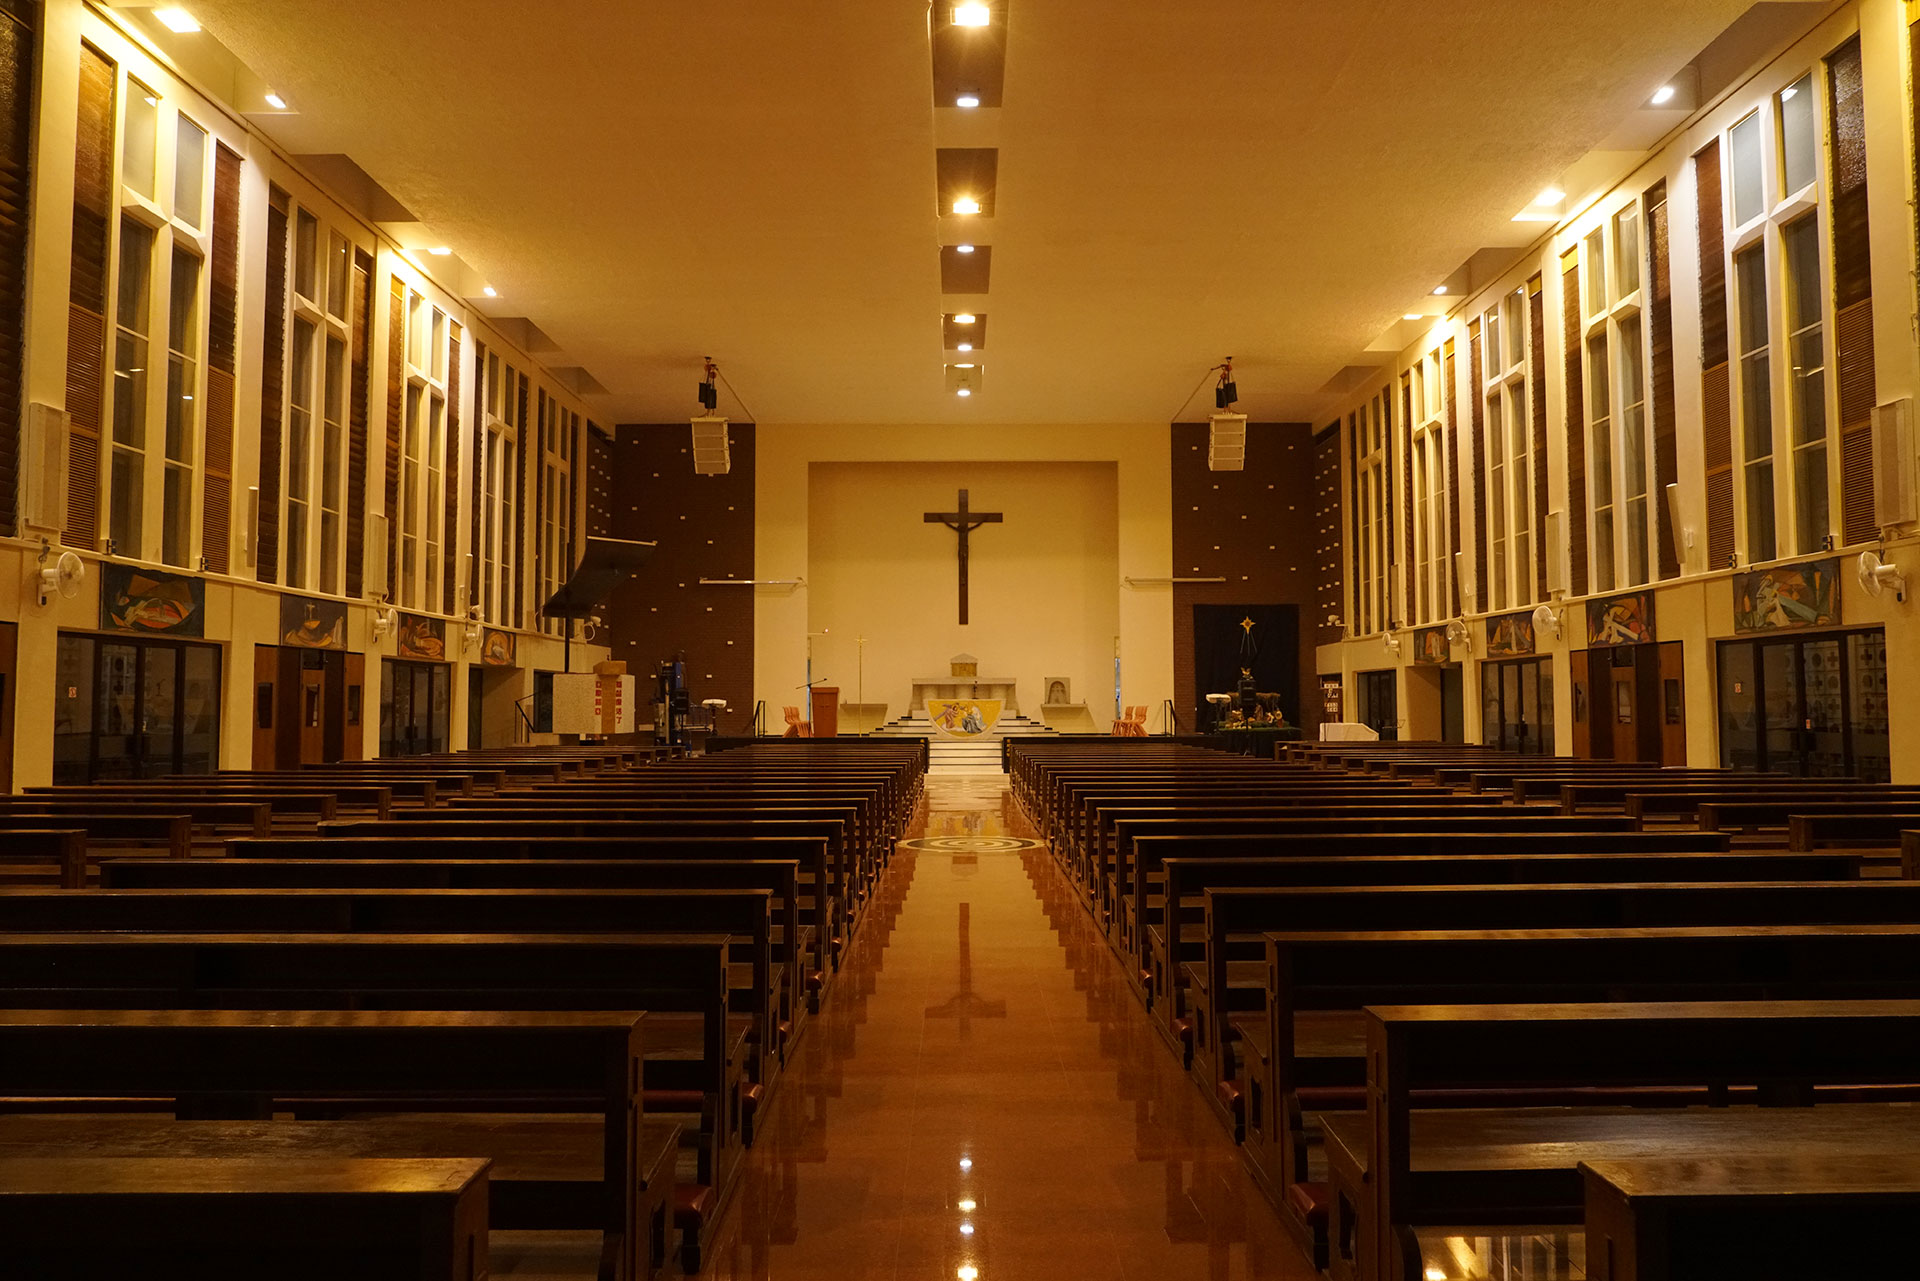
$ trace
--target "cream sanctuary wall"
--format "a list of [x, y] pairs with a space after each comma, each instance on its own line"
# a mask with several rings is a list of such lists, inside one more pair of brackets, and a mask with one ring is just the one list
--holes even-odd
[[[813, 642], [813, 677], [839, 686], [846, 701], [886, 702], [893, 718], [908, 711], [913, 678], [946, 675], [950, 656], [963, 651], [978, 656], [981, 676], [1015, 678], [1019, 710], [1037, 719], [1046, 678], [1064, 675], [1098, 721], [1111, 716], [1114, 651], [1119, 634], [1117, 465], [1110, 463], [887, 463], [816, 463], [810, 466], [807, 598]], [[956, 534], [945, 526], [924, 522], [924, 511], [952, 511], [960, 488], [969, 489], [971, 509], [1002, 512], [1005, 521], [980, 528], [970, 539], [969, 625], [957, 623]]]
[[[172, 102], [180, 104], [242, 157], [239, 282], [230, 574], [199, 573], [206, 586], [205, 641], [221, 649], [221, 766], [239, 768], [251, 765], [254, 647], [279, 641], [279, 584], [257, 582], [252, 529], [244, 524], [247, 490], [258, 482], [261, 365], [266, 318], [265, 244], [268, 182], [278, 181], [302, 200], [315, 200], [348, 231], [355, 244], [376, 247], [369, 369], [367, 506], [370, 517], [382, 511], [386, 429], [386, 323], [392, 274], [423, 286], [468, 333], [462, 348], [460, 434], [449, 441], [461, 454], [462, 497], [455, 535], [459, 566], [465, 566], [471, 498], [475, 337], [511, 357], [553, 396], [585, 415], [588, 408], [459, 301], [438, 288], [374, 228], [351, 216], [233, 113], [205, 98], [131, 37], [76, 0], [51, 0], [45, 5], [37, 101], [28, 280], [25, 391], [27, 400], [60, 407], [66, 404], [67, 314], [71, 274], [77, 71], [83, 38]], [[38, 606], [32, 584], [45, 534], [60, 551], [58, 531], [33, 528], [17, 539], [0, 539], [0, 619], [19, 623], [15, 676], [14, 787], [51, 782], [57, 701], [56, 654], [61, 631], [98, 633], [101, 554], [73, 548], [87, 563], [87, 580], [77, 597]], [[363, 754], [377, 755], [381, 658], [394, 655], [393, 637], [375, 642], [370, 604], [349, 601], [347, 649], [367, 657]], [[449, 735], [453, 746], [466, 744], [469, 659], [457, 617], [447, 624], [452, 693]], [[519, 633], [519, 696], [531, 694], [533, 670], [562, 667], [562, 641], [529, 630]], [[385, 547], [368, 521], [368, 588], [385, 578], [378, 565]], [[574, 644], [574, 670], [588, 669], [608, 654], [604, 645]], [[580, 462], [572, 494], [574, 527], [584, 533], [585, 486]], [[519, 568], [532, 581], [531, 540]], [[520, 518], [531, 526], [533, 485]], [[520, 460], [531, 465], [529, 423]], [[28, 470], [22, 486], [36, 483], [39, 473]]]
[[[1537, 273], [1543, 278], [1549, 511], [1568, 512], [1567, 417], [1560, 258], [1660, 180], [1668, 186], [1677, 472], [1681, 501], [1681, 575], [1653, 585], [1657, 639], [1683, 643], [1688, 763], [1697, 766], [1719, 765], [1716, 644], [1733, 636], [1732, 568], [1707, 565], [1699, 280], [1698, 202], [1692, 157], [1739, 119], [1777, 94], [1858, 32], [1864, 69], [1872, 250], [1876, 404], [1920, 394], [1920, 345], [1916, 345], [1913, 178], [1910, 166], [1908, 5], [1902, 0], [1864, 0], [1834, 11], [1804, 38], [1755, 69], [1615, 186], [1530, 248], [1509, 271], [1468, 297], [1379, 371], [1362, 396], [1342, 408], [1342, 516], [1348, 560], [1347, 618], [1352, 619], [1353, 522], [1344, 417], [1385, 384], [1397, 390], [1402, 373], [1450, 337], [1458, 347], [1459, 451], [1451, 461], [1460, 518], [1461, 549], [1470, 561], [1480, 534], [1473, 509], [1470, 449], [1484, 447], [1472, 434], [1468, 323]], [[1842, 558], [1841, 625], [1850, 628], [1876, 626], [1886, 629], [1891, 705], [1910, 710], [1920, 683], [1920, 541], [1913, 526], [1885, 529], [1883, 539], [1826, 553]], [[1556, 749], [1572, 752], [1571, 651], [1585, 647], [1583, 599], [1568, 600], [1562, 637], [1540, 637], [1539, 652], [1554, 657]], [[1318, 647], [1317, 671], [1343, 677], [1351, 716], [1355, 672], [1411, 666], [1411, 636], [1398, 659], [1387, 654], [1378, 634]], [[1906, 602], [1868, 596], [1853, 579], [1854, 559], [1869, 546], [1908, 570], [1916, 586]], [[1485, 626], [1476, 625], [1471, 648], [1455, 646], [1451, 658], [1464, 666], [1466, 741], [1479, 742]], [[1920, 782], [1920, 717], [1895, 712], [1891, 727], [1894, 780]], [[1422, 735], [1436, 730], [1420, 714], [1411, 718], [1405, 670], [1399, 673], [1401, 732]], [[1831, 238], [1831, 208], [1826, 199], [1828, 154], [1821, 129], [1822, 248]], [[1389, 511], [1395, 537], [1401, 539], [1402, 486], [1397, 453]], [[1829, 269], [1826, 292], [1826, 352], [1831, 383], [1832, 289]], [[1396, 399], [1396, 449], [1407, 439]], [[1551, 551], [1566, 569], [1565, 541]], [[1652, 449], [1651, 400], [1646, 431]], [[1837, 486], [1837, 456], [1829, 469]], [[1467, 615], [1478, 625], [1488, 614]]]
[[[1171, 572], [1169, 432], [1163, 424], [929, 427], [774, 425], [761, 427], [756, 444], [756, 579], [808, 579], [800, 588], [755, 587], [755, 693], [769, 707], [769, 728], [778, 728], [780, 706], [796, 703], [806, 676], [806, 633], [825, 624], [832, 633], [815, 639], [815, 672], [838, 683], [849, 701], [856, 692], [855, 650], [836, 648], [844, 623], [834, 609], [893, 611], [918, 631], [901, 630], [896, 663], [916, 669], [903, 676], [936, 675], [949, 655], [964, 650], [980, 657], [983, 675], [1003, 675], [1001, 663], [1015, 663], [1023, 705], [1031, 713], [1040, 702], [1039, 678], [1072, 674], [1075, 694], [1103, 727], [1112, 716], [1111, 635], [1120, 637], [1123, 703], [1157, 706], [1172, 694], [1172, 594], [1166, 586], [1125, 587], [1124, 577], [1165, 579]], [[883, 505], [895, 515], [840, 511], [821, 519], [830, 547], [862, 533], [871, 540], [925, 548], [910, 561], [917, 582], [903, 594], [841, 600], [841, 592], [867, 592], [872, 576], [828, 563], [824, 589], [814, 587], [810, 556], [815, 464], [978, 464], [933, 472], [910, 466], [901, 471], [931, 498], [888, 496]], [[1114, 530], [1111, 554], [1081, 529], [1059, 531], [1080, 548], [1072, 554], [1024, 549], [1035, 528], [1049, 528], [1042, 495], [1017, 476], [1028, 463], [1100, 463], [1113, 468]], [[955, 535], [919, 520], [922, 510], [952, 510], [956, 488], [974, 474], [972, 505], [1009, 512], [1007, 524], [974, 535], [973, 626], [956, 627]], [[1070, 637], [1020, 639], [1019, 608], [1030, 603], [1037, 621], [1060, 607], [1040, 593], [1049, 573], [1081, 585], [1093, 618], [1082, 618]], [[1104, 506], [1089, 471], [1072, 467], [1063, 497], [1101, 520]], [[1090, 671], [1018, 671], [1018, 665], [1065, 652], [1083, 654]], [[868, 646], [868, 701], [888, 700], [892, 716], [905, 711], [906, 688], [875, 693], [872, 645]], [[832, 492], [865, 487], [860, 470], [829, 467], [819, 470]], [[1004, 501], [988, 501], [989, 477], [1014, 484]], [[1109, 576], [1104, 605], [1094, 575]], [[1033, 556], [1034, 564], [1019, 568], [1009, 556]], [[926, 606], [910, 602], [925, 591]]]

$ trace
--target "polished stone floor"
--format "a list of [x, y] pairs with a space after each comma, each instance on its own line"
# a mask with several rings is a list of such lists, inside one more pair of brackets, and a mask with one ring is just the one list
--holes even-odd
[[1232, 1142], [1151, 1027], [1110, 952], [1017, 815], [1000, 779], [933, 779], [925, 832], [903, 848], [824, 1010], [804, 1037], [704, 1274], [721, 1281], [816, 1277], [847, 1281], [1013, 1281], [1018, 1278], [1214, 1279], [1313, 1277], [1313, 1270], [1240, 1166]]

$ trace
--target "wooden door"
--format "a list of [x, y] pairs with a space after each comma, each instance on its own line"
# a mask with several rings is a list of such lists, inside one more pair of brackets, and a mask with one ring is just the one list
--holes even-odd
[[15, 673], [17, 653], [17, 626], [12, 623], [0, 623], [0, 793], [12, 792], [13, 780], [12, 770], [16, 688]]
[[280, 665], [279, 646], [255, 646], [253, 693], [253, 736], [252, 769], [269, 770], [279, 768], [276, 722], [279, 718], [277, 692]]
[[364, 710], [365, 654], [349, 652], [344, 657], [343, 698], [343, 739], [340, 756], [341, 760], [356, 761], [364, 759], [365, 736], [363, 718]]
[[303, 663], [299, 676], [299, 763], [303, 765], [324, 763], [325, 758], [325, 732], [324, 719], [326, 674], [324, 666]]
[[1674, 641], [1659, 644], [1657, 648], [1660, 685], [1661, 761], [1664, 766], [1679, 767], [1687, 765], [1687, 746], [1682, 642]]
[[1633, 761], [1639, 758], [1638, 729], [1640, 718], [1638, 675], [1635, 666], [1616, 667], [1609, 664], [1607, 670], [1609, 698], [1606, 710], [1610, 716], [1612, 728], [1612, 759], [1619, 761]]

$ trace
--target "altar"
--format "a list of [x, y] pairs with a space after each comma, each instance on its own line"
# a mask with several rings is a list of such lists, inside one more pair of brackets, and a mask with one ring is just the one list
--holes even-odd
[[926, 699], [976, 699], [1001, 700], [1006, 715], [1017, 714], [1019, 709], [1015, 697], [1015, 678], [965, 677], [947, 676], [914, 679], [911, 683], [910, 712], [924, 711]]
[[1003, 714], [1017, 715], [1019, 711], [1015, 695], [1015, 678], [982, 677], [978, 675], [978, 661], [973, 655], [962, 653], [950, 659], [950, 673], [940, 677], [916, 678], [911, 681], [909, 714], [925, 711], [927, 698], [947, 700], [966, 699], [1000, 700]]

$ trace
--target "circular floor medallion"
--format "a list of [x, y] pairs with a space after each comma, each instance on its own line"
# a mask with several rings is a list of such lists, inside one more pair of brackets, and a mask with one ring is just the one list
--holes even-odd
[[900, 848], [919, 851], [941, 853], [1000, 853], [1042, 848], [1042, 843], [1036, 839], [1005, 836], [939, 836], [904, 840], [898, 843]]

